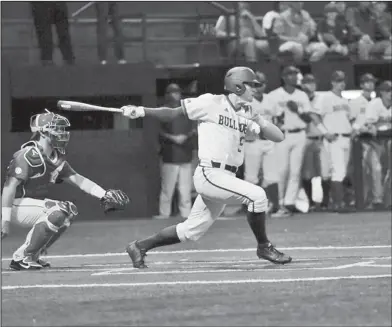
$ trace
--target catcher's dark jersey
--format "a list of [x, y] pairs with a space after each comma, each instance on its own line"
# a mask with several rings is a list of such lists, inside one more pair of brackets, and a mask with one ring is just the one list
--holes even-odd
[[23, 182], [18, 187], [16, 193], [15, 198], [25, 197], [45, 198], [49, 185], [56, 183], [61, 183], [66, 178], [76, 173], [64, 158], [66, 156], [55, 150], [50, 158], [44, 155], [38, 144], [33, 140], [22, 145], [21, 149], [14, 153], [13, 157], [7, 169], [6, 177], [12, 176]]

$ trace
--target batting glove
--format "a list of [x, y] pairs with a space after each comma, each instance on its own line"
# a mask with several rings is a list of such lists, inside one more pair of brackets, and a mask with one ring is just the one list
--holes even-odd
[[145, 116], [145, 114], [144, 107], [140, 106], [137, 106], [130, 105], [126, 106], [120, 107], [123, 112], [123, 116], [127, 117], [131, 119], [135, 119], [140, 118]]

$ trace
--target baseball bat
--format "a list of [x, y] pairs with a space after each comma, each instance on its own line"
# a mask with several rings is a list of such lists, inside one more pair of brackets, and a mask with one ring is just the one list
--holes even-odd
[[80, 102], [70, 101], [61, 100], [57, 102], [57, 107], [60, 109], [68, 111], [105, 111], [109, 112], [122, 113], [122, 110], [118, 108], [114, 108], [99, 106], [89, 104]]

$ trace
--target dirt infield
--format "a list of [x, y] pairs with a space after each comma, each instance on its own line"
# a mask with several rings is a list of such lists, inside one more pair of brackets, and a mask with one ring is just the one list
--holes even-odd
[[231, 220], [219, 220], [200, 242], [158, 249], [148, 254], [147, 261], [149, 269], [143, 270], [134, 269], [123, 250], [127, 242], [152, 233], [176, 221], [113, 221], [75, 224], [53, 248], [49, 257], [53, 268], [36, 272], [13, 272], [8, 269], [8, 263], [13, 250], [24, 237], [19, 232], [3, 242], [2, 275], [2, 326], [82, 326], [171, 325], [282, 326], [338, 326], [391, 326], [391, 218], [388, 214], [326, 215], [320, 214], [294, 217], [269, 221], [269, 236], [276, 245], [293, 257], [293, 263], [283, 266], [277, 266], [256, 257], [254, 241], [243, 217]]

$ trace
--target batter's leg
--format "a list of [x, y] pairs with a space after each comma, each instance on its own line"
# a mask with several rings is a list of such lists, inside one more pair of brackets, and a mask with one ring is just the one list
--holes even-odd
[[237, 178], [232, 174], [220, 169], [201, 167], [197, 167], [195, 174], [195, 186], [199, 193], [205, 198], [215, 201], [230, 203], [234, 200], [241, 202], [247, 206], [247, 220], [255, 236], [258, 243], [257, 255], [261, 258], [268, 260], [275, 263], [283, 264], [291, 262], [291, 258], [283, 253], [279, 252], [269, 241], [266, 232], [265, 220], [268, 209], [268, 201], [264, 190], [260, 187]]
[[190, 240], [196, 241], [209, 229], [215, 220], [221, 213], [226, 205], [225, 204], [212, 201], [207, 199], [203, 199], [202, 196], [198, 195], [193, 205], [190, 215], [184, 222], [165, 228], [156, 234], [141, 240], [130, 243], [127, 247], [126, 250], [130, 257], [135, 268], [146, 268], [144, 260], [146, 252], [154, 248], [167, 245], [171, 245]]

